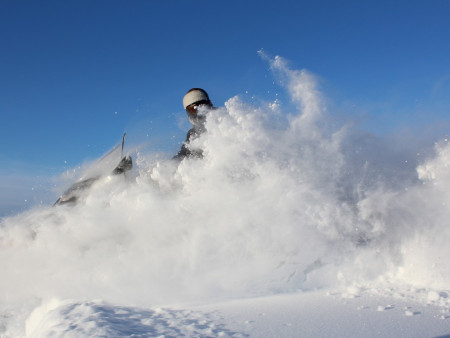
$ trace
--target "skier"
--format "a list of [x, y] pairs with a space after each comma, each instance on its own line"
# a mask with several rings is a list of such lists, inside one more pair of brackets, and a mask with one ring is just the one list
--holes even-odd
[[[205, 131], [206, 114], [209, 110], [214, 109], [213, 105], [206, 91], [199, 88], [191, 88], [183, 98], [183, 105], [187, 113], [189, 120], [193, 126], [187, 133], [186, 139], [178, 153], [172, 159], [180, 161], [187, 157], [191, 157], [202, 158], [202, 149], [191, 149], [189, 143]], [[92, 185], [100, 179], [102, 175], [98, 175], [90, 178], [84, 179], [74, 184], [60, 196], [54, 205], [71, 204], [77, 202], [79, 198], [85, 190], [89, 189]], [[110, 174], [115, 175], [120, 175], [132, 169], [133, 165], [131, 156], [127, 155], [122, 158], [120, 162]], [[122, 140], [122, 151], [125, 138], [125, 134]]]
[[214, 109], [213, 105], [206, 91], [200, 88], [191, 88], [186, 94], [183, 99], [183, 105], [187, 113], [189, 120], [193, 126], [188, 132], [185, 140], [180, 151], [172, 158], [180, 161], [187, 157], [191, 157], [202, 158], [202, 150], [198, 149], [190, 149], [189, 145], [191, 141], [200, 136], [205, 130], [204, 124], [206, 120], [206, 115], [209, 110]]

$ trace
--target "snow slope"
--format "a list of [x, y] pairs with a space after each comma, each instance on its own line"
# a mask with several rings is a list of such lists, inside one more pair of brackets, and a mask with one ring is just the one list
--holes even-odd
[[193, 337], [210, 336], [225, 337], [360, 337], [435, 337], [449, 335], [449, 310], [436, 305], [426, 304], [385, 296], [363, 295], [348, 297], [336, 293], [331, 295], [320, 291], [270, 296], [260, 298], [242, 299], [205, 305], [191, 305], [187, 308], [174, 307], [164, 308], [142, 308], [126, 306], [115, 306], [97, 301], [74, 302], [53, 300], [37, 308], [27, 320], [26, 335], [32, 337], [57, 336], [71, 337], [104, 336], [112, 337], [133, 335], [147, 337], [165, 336], [170, 337], [188, 336]]
[[308, 72], [289, 69], [281, 57], [269, 61], [275, 74], [285, 86], [297, 111], [289, 111], [282, 102], [261, 103], [247, 102], [238, 97], [229, 99], [224, 107], [210, 113], [206, 127], [208, 131], [192, 144], [204, 150], [204, 158], [185, 160], [178, 165], [153, 153], [135, 152], [136, 169], [125, 176], [106, 176], [96, 182], [76, 206], [40, 207], [0, 221], [0, 334], [6, 337], [85, 336], [394, 336], [420, 337], [450, 335], [449, 303], [450, 285], [449, 242], [450, 146], [446, 140], [438, 140], [434, 148], [397, 147], [392, 143], [336, 123], [328, 113], [315, 76]]

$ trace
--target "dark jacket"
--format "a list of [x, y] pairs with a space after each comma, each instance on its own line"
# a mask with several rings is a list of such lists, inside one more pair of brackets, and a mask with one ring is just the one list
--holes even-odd
[[183, 144], [179, 152], [172, 159], [181, 161], [182, 160], [187, 157], [203, 158], [203, 153], [201, 149], [195, 150], [189, 149], [188, 145], [192, 141], [198, 137], [204, 132], [204, 128], [197, 127], [193, 127], [188, 131], [185, 142]]

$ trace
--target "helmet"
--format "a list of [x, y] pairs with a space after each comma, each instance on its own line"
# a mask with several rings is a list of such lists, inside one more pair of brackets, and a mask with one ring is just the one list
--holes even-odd
[[206, 91], [200, 88], [191, 88], [186, 94], [183, 99], [183, 103], [184, 109], [192, 105], [196, 105], [205, 104], [213, 106]]
[[191, 88], [186, 94], [183, 99], [183, 105], [185, 109], [188, 114], [188, 118], [191, 123], [196, 127], [203, 127], [206, 118], [204, 114], [200, 113], [199, 115], [198, 110], [200, 106], [205, 106], [208, 108], [212, 108], [212, 104], [206, 91], [200, 88]]

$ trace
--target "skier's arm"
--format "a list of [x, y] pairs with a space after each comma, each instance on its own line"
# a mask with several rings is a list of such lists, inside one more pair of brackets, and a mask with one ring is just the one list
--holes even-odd
[[180, 161], [191, 154], [191, 151], [188, 149], [187, 144], [189, 143], [191, 136], [192, 132], [193, 134], [193, 129], [192, 129], [190, 130], [189, 130], [186, 136], [186, 139], [182, 146], [180, 150], [172, 159], [176, 160], [180, 160]]
[[183, 144], [179, 152], [172, 159], [181, 161], [182, 160], [187, 157], [191, 157], [192, 156], [201, 158], [203, 153], [199, 150], [193, 150], [189, 149], [188, 144], [189, 146], [190, 141], [198, 136], [198, 132], [199, 131], [194, 128], [193, 128], [188, 131], [185, 142]]

